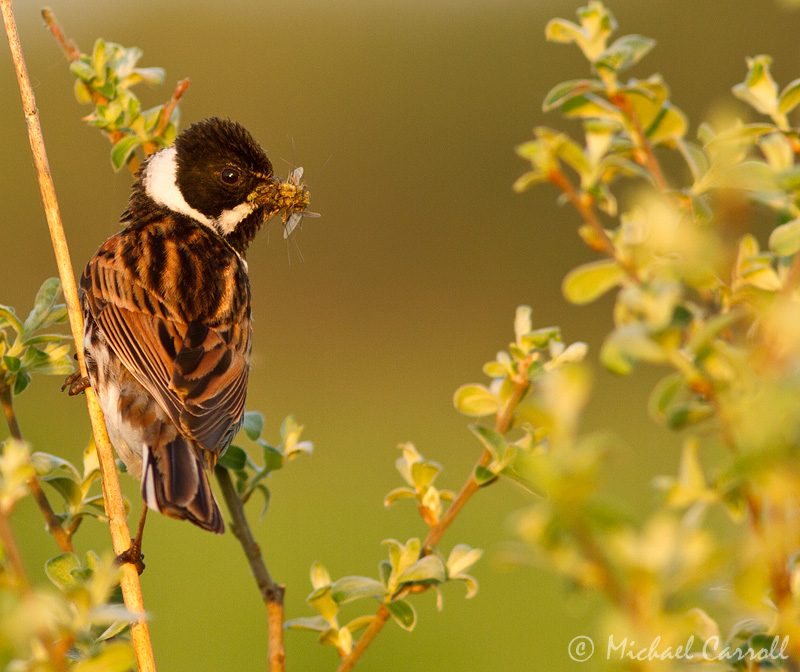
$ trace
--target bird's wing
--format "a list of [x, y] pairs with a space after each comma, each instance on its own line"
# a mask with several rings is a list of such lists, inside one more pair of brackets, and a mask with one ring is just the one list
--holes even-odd
[[[180, 292], [158, 294], [147, 288], [120, 258], [116, 236], [105, 243], [88, 264], [81, 280], [85, 308], [102, 331], [109, 346], [140, 384], [150, 392], [168, 414], [181, 433], [213, 454], [226, 447], [241, 424], [247, 387], [251, 341], [249, 309], [227, 310], [224, 305], [216, 306], [213, 325], [179, 304]], [[233, 290], [248, 293], [247, 286]], [[233, 295], [227, 291], [222, 297]]]

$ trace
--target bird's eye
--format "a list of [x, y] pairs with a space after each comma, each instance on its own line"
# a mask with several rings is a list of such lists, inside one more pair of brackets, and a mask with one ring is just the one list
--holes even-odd
[[221, 178], [223, 182], [229, 185], [233, 185], [237, 183], [240, 177], [239, 172], [235, 170], [230, 168], [225, 168], [221, 173]]

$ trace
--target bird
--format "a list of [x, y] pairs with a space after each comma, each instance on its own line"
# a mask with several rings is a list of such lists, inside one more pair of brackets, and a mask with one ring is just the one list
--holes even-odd
[[207, 476], [243, 423], [252, 345], [251, 294], [245, 252], [261, 227], [272, 215], [283, 212], [284, 225], [308, 204], [308, 190], [294, 178], [282, 184], [264, 150], [243, 126], [231, 120], [214, 117], [195, 123], [178, 135], [173, 144], [149, 156], [138, 171], [121, 222], [125, 228], [106, 240], [89, 261], [80, 280], [79, 295], [84, 321], [83, 347], [88, 376], [76, 372], [64, 383], [74, 395], [92, 386], [104, 414], [109, 436], [128, 473], [140, 479], [144, 505], [139, 530], [129, 551], [118, 560], [135, 563], [141, 573], [141, 537], [147, 508], [215, 533], [224, 533], [225, 525]]

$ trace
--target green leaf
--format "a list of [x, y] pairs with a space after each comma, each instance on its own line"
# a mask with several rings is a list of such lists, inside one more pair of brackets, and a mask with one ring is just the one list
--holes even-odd
[[684, 404], [675, 406], [667, 410], [666, 418], [667, 426], [671, 429], [676, 430], [681, 429], [689, 425], [698, 423], [714, 416], [715, 410], [712, 405], [702, 402], [691, 402]]
[[679, 373], [674, 373], [668, 375], [660, 380], [651, 392], [648, 404], [648, 409], [652, 418], [660, 422], [666, 422], [666, 415], [668, 410], [675, 402], [678, 399], [685, 395], [688, 390], [684, 376]]
[[321, 616], [316, 616], [312, 617], [302, 617], [289, 620], [284, 623], [284, 628], [309, 630], [321, 632], [330, 628], [329, 622]]
[[497, 474], [480, 465], [476, 465], [474, 472], [474, 477], [477, 484], [482, 487], [488, 485], [497, 480], [498, 476]]
[[113, 145], [111, 152], [111, 160], [112, 166], [117, 172], [126, 165], [136, 148], [141, 145], [142, 141], [139, 137], [130, 135], [124, 137]]
[[585, 34], [581, 27], [574, 23], [564, 19], [557, 18], [548, 22], [545, 31], [545, 36], [548, 41], [567, 43], [577, 42], [585, 39]]
[[257, 441], [263, 450], [264, 466], [264, 470], [268, 473], [280, 469], [284, 465], [286, 458], [284, 454], [275, 448], [271, 446], [262, 440]]
[[552, 341], [561, 341], [560, 327], [548, 327], [531, 331], [523, 336], [523, 347], [531, 347], [539, 349], [543, 349], [548, 347]]
[[413, 483], [417, 489], [422, 490], [429, 487], [441, 470], [441, 465], [435, 462], [429, 461], [419, 461], [412, 463], [410, 471]]
[[603, 364], [613, 372], [623, 375], [628, 374], [632, 369], [634, 364], [640, 361], [645, 361], [651, 363], [662, 363], [667, 359], [667, 354], [663, 347], [654, 341], [644, 325], [639, 323], [631, 323], [618, 328], [607, 337], [601, 349], [600, 357]]
[[255, 441], [262, 435], [264, 424], [264, 416], [258, 412], [246, 412], [244, 415], [243, 428], [246, 434], [251, 440]]
[[624, 116], [619, 109], [604, 99], [592, 94], [586, 94], [573, 97], [563, 103], [561, 109], [563, 114], [568, 117], [589, 118], [595, 118], [612, 121], [622, 125], [624, 122]]
[[786, 86], [781, 93], [779, 99], [778, 109], [781, 114], [787, 114], [793, 110], [800, 102], [800, 79], [795, 79]]
[[120, 641], [109, 644], [102, 649], [99, 654], [89, 659], [85, 659], [80, 661], [70, 669], [74, 672], [126, 672], [134, 668], [136, 661], [133, 649], [130, 642], [124, 642]]
[[769, 238], [769, 247], [777, 256], [788, 256], [796, 254], [800, 248], [800, 219], [795, 219], [775, 228], [772, 232]]
[[594, 80], [579, 79], [581, 80], [572, 80], [556, 85], [545, 97], [542, 110], [546, 112], [562, 105], [577, 96], [592, 92], [598, 92], [604, 89], [602, 82]]
[[693, 180], [698, 181], [708, 171], [710, 164], [710, 160], [705, 150], [697, 145], [680, 137], [675, 144], [683, 156], [692, 173]]
[[375, 616], [373, 615], [367, 615], [365, 616], [358, 617], [347, 623], [345, 627], [352, 633], [354, 633], [358, 630], [369, 626], [374, 620]]
[[586, 304], [595, 300], [614, 287], [621, 285], [626, 276], [626, 271], [613, 260], [599, 260], [584, 264], [572, 270], [565, 276], [562, 286], [562, 290], [566, 298], [574, 304]]
[[13, 394], [16, 396], [20, 395], [27, 387], [31, 380], [31, 376], [27, 373], [21, 373], [16, 376], [13, 389]]
[[384, 604], [395, 621], [403, 628], [410, 631], [415, 627], [416, 621], [416, 615], [412, 606], [404, 600], [396, 600]]
[[358, 576], [349, 576], [338, 579], [331, 587], [331, 596], [336, 603], [341, 604], [365, 597], [377, 597], [382, 599], [386, 594], [386, 587], [379, 581], [368, 577]]
[[447, 570], [450, 577], [458, 575], [467, 570], [479, 560], [483, 553], [482, 549], [475, 549], [465, 544], [459, 544], [453, 548], [447, 560]]
[[397, 578], [397, 583], [424, 582], [428, 581], [443, 582], [446, 580], [446, 573], [444, 565], [441, 559], [435, 555], [429, 555], [422, 558], [412, 565], [404, 570]]
[[503, 435], [493, 429], [480, 425], [469, 425], [468, 427], [473, 434], [479, 438], [485, 448], [489, 450], [494, 458], [498, 459], [505, 451], [508, 445]]
[[54, 475], [68, 478], [78, 483], [82, 480], [76, 468], [68, 461], [62, 458], [50, 454], [37, 451], [31, 454], [30, 461], [36, 472], [37, 476], [46, 478]]
[[230, 445], [227, 449], [224, 454], [219, 457], [218, 462], [219, 465], [227, 469], [234, 471], [239, 471], [244, 469], [247, 462], [247, 454], [241, 447], [234, 445]]
[[773, 59], [765, 55], [760, 55], [753, 58], [746, 58], [749, 70], [747, 78], [744, 82], [733, 87], [732, 92], [739, 98], [750, 105], [760, 113], [772, 116], [778, 109], [778, 103], [777, 99], [778, 93], [776, 84], [770, 73], [770, 69]]
[[456, 390], [453, 403], [458, 411], [465, 415], [479, 417], [496, 413], [499, 408], [499, 401], [496, 396], [489, 389], [482, 385], [476, 384], [464, 385]]
[[80, 585], [81, 581], [77, 578], [76, 573], [80, 572], [82, 568], [80, 561], [74, 553], [64, 553], [48, 560], [45, 565], [45, 571], [47, 576], [57, 587], [66, 592]]
[[29, 336], [43, 325], [47, 317], [54, 306], [56, 301], [60, 297], [61, 287], [60, 279], [54, 278], [48, 278], [41, 286], [37, 293], [32, 311], [26, 319], [23, 328], [23, 338]]
[[386, 495], [384, 499], [384, 506], [389, 507], [400, 499], [409, 498], [416, 498], [416, 492], [414, 489], [407, 487], [401, 487], [393, 490]]
[[331, 584], [331, 578], [327, 569], [319, 562], [315, 562], [311, 565], [310, 572], [310, 580], [315, 590], [328, 585]]
[[149, 85], [154, 86], [159, 86], [164, 82], [165, 76], [165, 69], [158, 67], [149, 67], [145, 68], [136, 68], [134, 71], [141, 79], [143, 81]]
[[97, 74], [90, 64], [82, 60], [78, 60], [71, 62], [69, 67], [71, 72], [77, 77], [79, 82], [90, 82]]
[[379, 564], [379, 574], [381, 582], [386, 586], [388, 586], [392, 570], [391, 562], [387, 560], [382, 560]]
[[6, 306], [0, 304], [0, 325], [2, 325], [2, 320], [7, 321], [18, 334], [21, 334], [23, 327], [22, 323], [17, 317], [13, 308]]
[[91, 60], [91, 64], [95, 72], [101, 81], [105, 81], [105, 68], [108, 56], [107, 53], [106, 46], [103, 40], [98, 38], [95, 42]]
[[338, 605], [333, 599], [331, 595], [331, 587], [328, 585], [321, 587], [313, 592], [308, 596], [307, 601], [321, 616], [330, 622], [334, 620], [338, 611]]
[[261, 491], [264, 501], [264, 505], [263, 503], [262, 509], [259, 515], [259, 521], [265, 516], [269, 506], [271, 495], [270, 491], [265, 484], [260, 483], [255, 486], [255, 490]]
[[594, 64], [596, 69], [606, 69], [616, 72], [622, 71], [638, 63], [655, 45], [655, 41], [643, 36], [634, 34], [621, 37], [599, 55]]
[[3, 367], [10, 373], [15, 374], [20, 370], [22, 363], [21, 359], [17, 357], [12, 356], [8, 355], [4, 355], [2, 359], [3, 359]]
[[522, 346], [522, 338], [532, 330], [531, 312], [531, 307], [526, 305], [521, 305], [517, 307], [515, 314], [514, 326], [515, 340], [518, 345]]
[[42, 479], [51, 486], [62, 496], [72, 509], [77, 509], [81, 503], [83, 494], [79, 484], [69, 478], [59, 477], [47, 477]]
[[674, 142], [684, 137], [688, 130], [688, 121], [684, 113], [679, 109], [666, 101], [651, 123], [645, 130], [645, 134], [652, 143], [656, 144], [664, 142]]

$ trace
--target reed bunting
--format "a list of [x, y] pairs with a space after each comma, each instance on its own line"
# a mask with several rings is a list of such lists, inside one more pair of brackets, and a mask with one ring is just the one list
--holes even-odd
[[225, 524], [211, 490], [207, 473], [231, 442], [242, 424], [248, 377], [252, 335], [250, 290], [245, 251], [266, 219], [282, 212], [285, 228], [308, 204], [308, 192], [293, 173], [285, 183], [275, 177], [268, 157], [246, 129], [233, 121], [211, 118], [193, 125], [178, 136], [174, 145], [149, 156], [137, 174], [128, 206], [121, 219], [126, 228], [106, 241], [88, 263], [80, 281], [80, 298], [85, 324], [83, 345], [89, 379], [73, 374], [65, 384], [73, 395], [92, 385], [103, 411], [111, 441], [130, 474], [141, 479], [144, 504], [169, 517], [187, 520], [210, 532], [223, 533]]

